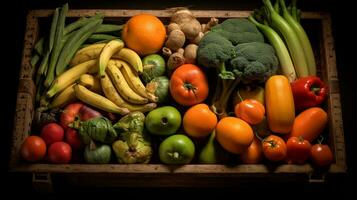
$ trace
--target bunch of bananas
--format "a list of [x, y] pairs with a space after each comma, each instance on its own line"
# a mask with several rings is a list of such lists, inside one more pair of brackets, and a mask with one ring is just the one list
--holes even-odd
[[49, 106], [50, 108], [61, 107], [77, 99], [107, 112], [116, 113], [123, 115], [133, 111], [147, 112], [156, 108], [157, 97], [153, 94], [147, 91], [139, 76], [143, 69], [142, 63], [141, 59], [137, 53], [129, 48], [125, 48], [123, 41], [116, 39], [107, 43], [99, 44], [94, 44], [83, 48], [78, 51], [70, 63], [71, 67], [65, 72], [56, 78], [46, 94], [48, 98], [54, 97]]

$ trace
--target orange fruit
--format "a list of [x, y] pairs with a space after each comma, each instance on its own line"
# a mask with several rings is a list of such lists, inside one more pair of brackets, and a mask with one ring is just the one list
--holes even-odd
[[208, 136], [215, 128], [217, 123], [217, 116], [209, 109], [208, 105], [204, 104], [198, 104], [194, 106], [193, 106], [186, 111], [183, 118], [183, 126], [185, 131], [188, 135], [193, 137], [200, 138]]
[[161, 50], [161, 49], [164, 44], [166, 36], [166, 30], [164, 24], [156, 16], [149, 14], [140, 14], [130, 18], [126, 23], [122, 31], [122, 38], [126, 46], [131, 49], [137, 52], [141, 56], [155, 53]]
[[221, 145], [223, 148], [229, 152], [236, 154], [240, 154], [244, 152], [251, 144], [253, 141], [254, 136], [253, 131], [250, 125], [246, 122], [241, 119], [234, 117], [225, 117], [219, 121], [216, 127], [216, 136], [217, 140]]

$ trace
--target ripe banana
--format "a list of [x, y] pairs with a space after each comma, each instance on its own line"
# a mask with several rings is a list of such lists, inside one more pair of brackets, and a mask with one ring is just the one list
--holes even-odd
[[90, 45], [78, 50], [76, 53], [76, 54], [80, 54], [87, 51], [91, 51], [91, 49], [95, 49], [99, 48], [101, 49], [107, 44], [105, 43], [100, 43], [98, 44], [94, 44]]
[[75, 85], [74, 86], [75, 94], [78, 99], [90, 105], [100, 109], [111, 113], [115, 113], [123, 115], [128, 114], [130, 111], [126, 108], [119, 107], [111, 101], [105, 97], [95, 93], [89, 90], [83, 86], [78, 84], [77, 84]]
[[84, 86], [90, 90], [96, 93], [100, 94], [102, 92], [101, 88], [100, 79], [92, 75], [88, 74], [82, 74], [78, 80], [78, 82], [79, 84]]
[[113, 58], [117, 58], [125, 61], [129, 63], [135, 70], [139, 74], [143, 72], [143, 66], [142, 61], [139, 55], [134, 51], [128, 48], [122, 48], [121, 50], [113, 55]]
[[121, 50], [124, 46], [124, 42], [122, 40], [116, 39], [117, 40], [112, 40], [105, 45], [100, 54], [99, 59], [99, 74], [100, 76], [104, 76], [104, 73], [109, 61], [113, 54], [114, 54]]
[[122, 66], [120, 69], [126, 80], [131, 88], [137, 93], [143, 97], [146, 97], [147, 99], [147, 95], [146, 90], [144, 85], [141, 81], [136, 71], [133, 70], [131, 66], [127, 65], [129, 64], [124, 61], [120, 60], [117, 61], [120, 62]]
[[53, 96], [59, 92], [60, 92], [76, 81], [82, 74], [89, 73], [95, 73], [98, 69], [97, 63], [97, 59], [93, 60], [90, 60], [75, 66], [66, 71], [56, 78], [53, 82], [49, 90], [47, 91], [46, 96], [49, 98], [53, 97]]
[[72, 84], [62, 91], [62, 92], [55, 96], [51, 103], [50, 103], [48, 107], [51, 109], [52, 108], [60, 108], [76, 100], [76, 96], [75, 94], [74, 87], [72, 87], [76, 84]]
[[107, 73], [105, 73], [105, 76], [100, 79], [103, 92], [106, 97], [114, 103], [120, 107], [123, 107], [129, 109], [132, 113], [132, 111], [136, 111], [147, 112], [152, 110], [157, 107], [156, 103], [151, 103], [139, 105], [130, 103], [125, 101], [120, 95], [115, 88]]
[[74, 57], [70, 62], [70, 66], [74, 66], [89, 60], [93, 59], [97, 59], [99, 56], [103, 48], [104, 47], [99, 47], [97, 48], [91, 48], [84, 51], [80, 53], [77, 53]]
[[124, 77], [119, 68], [114, 65], [111, 63], [110, 62], [107, 68], [107, 72], [113, 83], [115, 87], [118, 91], [122, 97], [131, 103], [136, 104], [143, 104], [148, 103], [148, 99], [140, 96], [131, 89], [129, 85], [126, 81]]

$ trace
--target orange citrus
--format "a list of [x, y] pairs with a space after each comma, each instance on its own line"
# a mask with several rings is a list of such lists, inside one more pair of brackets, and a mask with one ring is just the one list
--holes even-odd
[[131, 49], [137, 52], [141, 56], [155, 53], [159, 51], [162, 47], [165, 41], [166, 35], [166, 30], [164, 24], [156, 16], [149, 14], [140, 14], [130, 18], [126, 23], [122, 31], [122, 38], [124, 41], [126, 46]]

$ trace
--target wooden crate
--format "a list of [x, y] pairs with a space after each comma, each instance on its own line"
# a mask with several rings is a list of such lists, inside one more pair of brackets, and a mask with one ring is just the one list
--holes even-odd
[[[34, 70], [30, 65], [31, 53], [34, 45], [39, 36], [40, 29], [39, 22], [48, 19], [54, 11], [48, 10], [31, 10], [27, 16], [27, 26], [24, 41], [24, 47], [17, 99], [15, 121], [13, 133], [10, 166], [10, 172], [21, 172], [34, 173], [34, 180], [42, 181], [35, 176], [45, 174], [44, 182], [48, 181], [48, 174], [52, 174], [54, 178], [60, 176], [65, 180], [75, 184], [89, 184], [94, 179], [96, 184], [108, 185], [143, 186], [189, 186], [212, 185], [235, 183], [245, 179], [260, 178], [272, 180], [274, 177], [282, 181], [291, 180], [291, 176], [298, 177], [312, 181], [311, 175], [335, 174], [344, 174], [346, 170], [345, 147], [340, 101], [339, 82], [337, 74], [334, 44], [331, 27], [331, 18], [328, 13], [318, 12], [302, 12], [302, 22], [306, 27], [311, 38], [318, 66], [318, 73], [329, 86], [329, 95], [326, 105], [329, 118], [328, 126], [329, 144], [333, 150], [335, 161], [327, 170], [314, 169], [310, 164], [298, 165], [266, 165], [262, 164], [256, 165], [238, 165], [232, 166], [224, 165], [192, 164], [180, 166], [169, 166], [161, 164], [105, 164], [101, 165], [85, 164], [67, 164], [63, 165], [53, 164], [29, 164], [22, 161], [19, 152], [22, 142], [31, 132], [31, 125], [34, 114], [34, 104], [35, 88], [33, 80]], [[118, 23], [122, 23], [133, 15], [145, 12], [157, 16], [167, 24], [173, 11], [169, 10], [72, 10], [68, 11], [68, 17], [77, 18], [83, 16], [91, 16], [98, 12], [103, 13], [106, 20]], [[251, 11], [220, 11], [192, 10], [193, 14], [200, 20], [206, 21], [211, 17], [218, 17], [221, 21], [227, 18], [247, 17]]]

